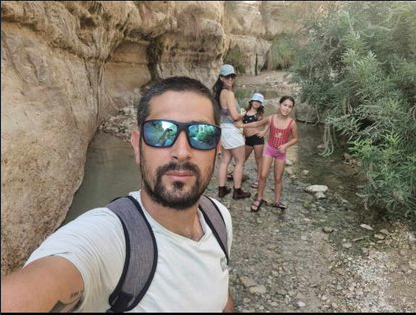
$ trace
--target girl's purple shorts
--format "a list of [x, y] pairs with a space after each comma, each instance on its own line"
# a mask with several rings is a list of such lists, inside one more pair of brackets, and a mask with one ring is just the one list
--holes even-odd
[[263, 154], [263, 156], [270, 156], [280, 160], [286, 160], [286, 153], [283, 153], [281, 152], [276, 148], [271, 147], [267, 142], [264, 147]]

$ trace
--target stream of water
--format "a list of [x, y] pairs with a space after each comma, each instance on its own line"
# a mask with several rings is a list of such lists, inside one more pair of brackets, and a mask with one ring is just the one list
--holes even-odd
[[97, 133], [93, 140], [90, 144], [88, 149], [83, 182], [74, 197], [73, 202], [63, 223], [67, 223], [86, 211], [96, 207], [104, 206], [116, 197], [127, 195], [130, 191], [137, 190], [140, 181], [139, 168], [135, 162], [133, 149], [130, 143], [124, 141], [108, 133]]

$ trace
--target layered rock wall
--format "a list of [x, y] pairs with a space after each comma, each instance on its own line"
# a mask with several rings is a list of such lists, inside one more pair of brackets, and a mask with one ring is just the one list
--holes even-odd
[[[18, 267], [39, 244], [60, 225], [82, 180], [87, 148], [101, 122], [122, 107], [130, 106], [140, 97], [142, 88], [154, 80], [174, 75], [188, 75], [199, 79], [211, 87], [217, 76], [225, 54], [232, 47], [239, 46], [243, 52], [247, 73], [255, 73], [263, 68], [272, 38], [291, 26], [283, 26], [276, 17], [292, 10], [292, 6], [286, 2], [160, 1], [125, 1], [121, 2], [75, 1], [25, 2], [1, 1], [1, 239], [1, 270], [4, 274]], [[298, 27], [298, 23], [293, 20], [292, 28]]]

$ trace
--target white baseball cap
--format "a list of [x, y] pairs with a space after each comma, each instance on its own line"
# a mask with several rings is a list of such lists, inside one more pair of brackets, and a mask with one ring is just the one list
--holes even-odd
[[257, 101], [261, 103], [262, 105], [264, 102], [264, 97], [263, 95], [259, 93], [254, 93], [256, 94], [253, 94], [252, 98], [251, 96], [250, 102], [253, 101]]

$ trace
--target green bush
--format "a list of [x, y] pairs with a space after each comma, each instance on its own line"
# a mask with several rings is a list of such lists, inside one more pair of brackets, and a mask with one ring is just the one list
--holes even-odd
[[273, 70], [288, 69], [292, 64], [299, 48], [298, 37], [292, 34], [281, 34], [273, 39], [271, 49], [271, 53], [273, 68]]
[[416, 13], [416, 2], [346, 2], [335, 6], [328, 5], [326, 13], [307, 21], [305, 30], [310, 40], [300, 51], [292, 68], [295, 73], [295, 79], [301, 86], [301, 98], [318, 108], [321, 119], [325, 124], [325, 134], [327, 146], [324, 155], [333, 153], [334, 134], [346, 136], [348, 140], [348, 148], [360, 161], [360, 172], [366, 179], [365, 191], [367, 204], [396, 213], [416, 216]]
[[227, 63], [233, 65], [238, 73], [245, 73], [246, 69], [245, 68], [242, 51], [241, 51], [240, 47], [236, 45], [227, 51], [227, 53], [224, 58], [224, 63]]

